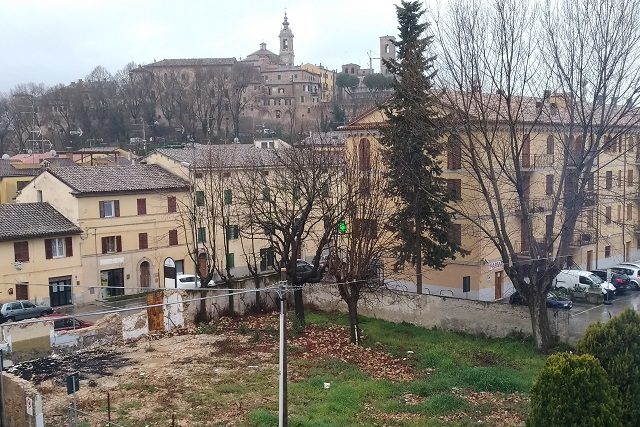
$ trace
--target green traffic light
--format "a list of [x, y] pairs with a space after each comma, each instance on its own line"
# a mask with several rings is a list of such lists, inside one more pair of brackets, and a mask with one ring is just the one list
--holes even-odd
[[338, 231], [340, 234], [344, 234], [347, 232], [347, 228], [346, 221], [341, 219], [338, 225]]

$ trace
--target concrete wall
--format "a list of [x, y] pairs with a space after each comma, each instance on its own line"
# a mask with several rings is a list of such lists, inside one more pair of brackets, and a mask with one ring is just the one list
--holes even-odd
[[[28, 382], [16, 376], [7, 373], [3, 373], [3, 394], [6, 425], [9, 427], [44, 427], [43, 407], [41, 395], [37, 393], [35, 387]], [[31, 403], [32, 415], [27, 414], [27, 397]]]
[[5, 323], [0, 326], [0, 337], [2, 341], [7, 343], [11, 352], [18, 353], [25, 353], [37, 350], [48, 350], [51, 346], [51, 338], [53, 331], [53, 321], [42, 321], [33, 323], [21, 322]]

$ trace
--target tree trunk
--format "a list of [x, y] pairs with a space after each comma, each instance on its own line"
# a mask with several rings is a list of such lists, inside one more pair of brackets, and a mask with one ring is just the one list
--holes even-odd
[[208, 323], [209, 319], [207, 312], [206, 304], [207, 300], [203, 298], [207, 296], [207, 291], [201, 291], [199, 296], [203, 299], [200, 300], [200, 305], [197, 317], [198, 319], [198, 323], [202, 323], [203, 324]]
[[298, 327], [303, 328], [305, 324], [305, 314], [303, 302], [303, 296], [301, 287], [294, 290], [294, 305], [296, 318]]
[[357, 306], [357, 300], [354, 298], [348, 298], [346, 301], [348, 307], [350, 326], [350, 340], [352, 344], [360, 345], [361, 337], [358, 319]]
[[545, 351], [549, 349], [552, 343], [552, 334], [548, 319], [548, 315], [546, 303], [546, 293], [534, 292], [530, 293], [527, 298], [531, 319], [534, 342], [539, 350]]
[[255, 295], [255, 302], [256, 310], [260, 312], [261, 310], [262, 312], [262, 302], [260, 293], [259, 288], [260, 290], [260, 277], [254, 276], [254, 286], [256, 290]]
[[[421, 247], [422, 246], [418, 245], [416, 256], [416, 290], [417, 294], [423, 294], [422, 269], [422, 252]], [[422, 229], [420, 220], [417, 216], [415, 219], [416, 237], [419, 241], [422, 235]]]

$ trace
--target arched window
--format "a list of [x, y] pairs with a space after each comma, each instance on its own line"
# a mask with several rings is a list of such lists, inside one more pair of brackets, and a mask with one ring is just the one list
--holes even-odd
[[547, 154], [552, 155], [554, 154], [554, 143], [555, 145], [554, 137], [553, 135], [549, 135], [547, 138], [547, 146], [546, 150]]
[[358, 148], [358, 162], [360, 171], [369, 171], [371, 167], [370, 160], [371, 155], [370, 154], [370, 141], [366, 138], [362, 138], [359, 143]]

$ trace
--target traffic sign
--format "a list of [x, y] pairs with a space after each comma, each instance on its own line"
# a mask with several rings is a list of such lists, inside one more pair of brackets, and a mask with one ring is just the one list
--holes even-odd
[[66, 381], [67, 387], [67, 392], [68, 394], [72, 394], [78, 391], [79, 391], [80, 387], [79, 378], [79, 374], [80, 373], [76, 372], [66, 377]]

